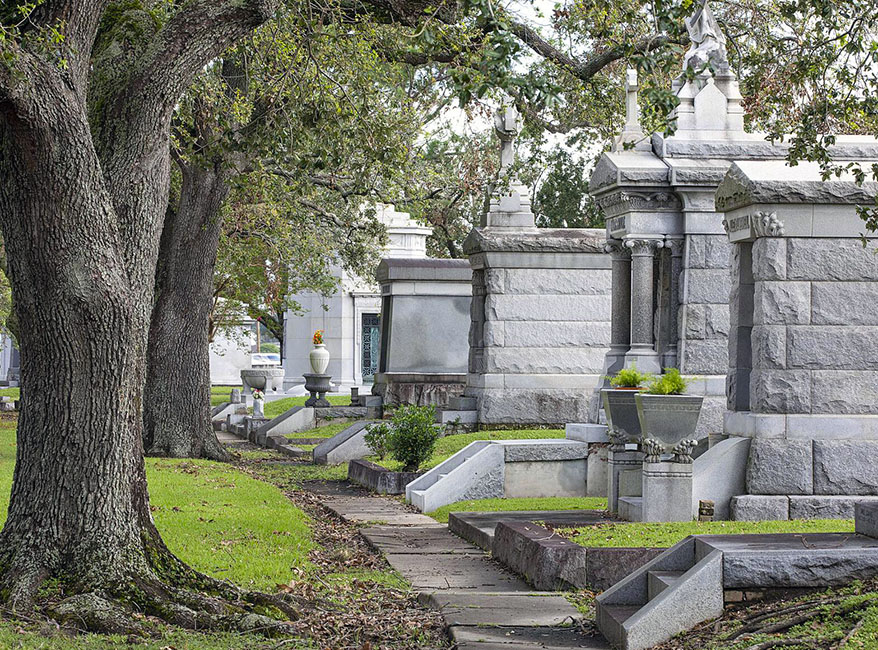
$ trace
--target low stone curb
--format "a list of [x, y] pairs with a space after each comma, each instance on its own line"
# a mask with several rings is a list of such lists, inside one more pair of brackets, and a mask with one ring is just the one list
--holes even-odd
[[371, 462], [362, 460], [351, 460], [348, 466], [348, 480], [363, 486], [379, 494], [389, 494], [393, 495], [404, 494], [406, 485], [423, 474], [423, 472], [395, 472]]
[[552, 591], [556, 590], [587, 589], [599, 591], [607, 589], [662, 553], [666, 549], [658, 548], [586, 548], [562, 537], [542, 526], [526, 522], [500, 521], [496, 527], [493, 544], [492, 553], [497, 560], [521, 575], [538, 590]]

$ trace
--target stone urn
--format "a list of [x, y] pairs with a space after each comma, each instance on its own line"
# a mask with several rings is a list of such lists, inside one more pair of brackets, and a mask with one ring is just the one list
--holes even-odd
[[638, 411], [635, 399], [641, 388], [612, 388], [600, 390], [610, 432], [614, 430], [626, 437], [628, 443], [638, 443], [641, 437], [641, 422], [638, 416]]
[[329, 352], [326, 348], [325, 344], [319, 343], [321, 344], [315, 344], [314, 349], [310, 352], [309, 357], [310, 364], [314, 374], [319, 375], [325, 374], [330, 358]]
[[[681, 394], [683, 395], [664, 395], [644, 393], [638, 393], [635, 397], [637, 414], [643, 438], [651, 442], [645, 450], [648, 455], [657, 456], [670, 450], [676, 455], [688, 456], [695, 444], [694, 435], [697, 425], [704, 396]], [[684, 447], [689, 449], [688, 454]]]
[[282, 386], [284, 371], [282, 368], [271, 367], [273, 368], [242, 369], [240, 373], [245, 395], [250, 394], [254, 388], [267, 393], [269, 391], [275, 391]]

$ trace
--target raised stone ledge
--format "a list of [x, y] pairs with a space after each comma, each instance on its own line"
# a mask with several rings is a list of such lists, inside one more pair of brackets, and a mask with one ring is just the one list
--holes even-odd
[[505, 462], [509, 463], [514, 462], [550, 461], [577, 460], [587, 459], [589, 453], [588, 444], [570, 440], [563, 440], [541, 439], [530, 441], [523, 440], [514, 441], [514, 445], [505, 445]]
[[423, 472], [396, 472], [365, 460], [351, 460], [348, 466], [348, 480], [363, 486], [379, 494], [399, 495], [405, 493], [405, 487], [411, 482], [423, 474]]
[[468, 255], [485, 252], [557, 252], [598, 253], [605, 254], [604, 247], [606, 240], [605, 232], [601, 229], [539, 229], [510, 232], [479, 228], [471, 231], [463, 245], [464, 253]]
[[[803, 162], [793, 168], [784, 161], [738, 161], [732, 165], [716, 191], [716, 208], [726, 212], [754, 204], [809, 204], [858, 205], [871, 203], [878, 192], [878, 184], [870, 181], [859, 186], [850, 174], [843, 180], [823, 180], [819, 163]], [[863, 163], [864, 168], [869, 168], [872, 163]]]
[[428, 281], [445, 282], [452, 281], [467, 282], [471, 281], [471, 268], [468, 261], [464, 259], [402, 258], [386, 258], [381, 261], [376, 272], [376, 278], [379, 283], [391, 281]]
[[533, 523], [516, 521], [500, 521], [496, 526], [492, 549], [493, 557], [523, 577], [538, 590], [592, 589], [598, 591], [605, 590], [662, 553], [666, 549], [644, 548], [586, 548], [559, 536], [546, 528]]

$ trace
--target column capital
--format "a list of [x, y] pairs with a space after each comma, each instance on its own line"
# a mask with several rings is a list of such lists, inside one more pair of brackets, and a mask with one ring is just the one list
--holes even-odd
[[655, 254], [655, 251], [663, 246], [663, 241], [658, 239], [628, 239], [624, 240], [624, 246], [630, 249], [633, 256], [651, 256]]
[[630, 251], [625, 246], [624, 240], [614, 239], [608, 239], [604, 245], [603, 250], [607, 253], [611, 254], [614, 259], [618, 259], [620, 257], [627, 257], [630, 255]]
[[684, 239], [681, 237], [666, 237], [663, 242], [663, 247], [669, 249], [672, 256], [681, 256], [684, 243]]

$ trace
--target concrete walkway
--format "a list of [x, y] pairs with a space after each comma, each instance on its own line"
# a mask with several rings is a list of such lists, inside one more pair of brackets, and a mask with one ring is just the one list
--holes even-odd
[[608, 644], [564, 597], [546, 592], [535, 592], [527, 584], [492, 561], [485, 552], [449, 532], [445, 526], [424, 515], [412, 512], [398, 501], [384, 497], [371, 496], [340, 484], [320, 486], [316, 484], [308, 487], [320, 495], [322, 503], [341, 517], [356, 524], [372, 524], [361, 529], [361, 533], [371, 546], [384, 554], [391, 566], [410, 582], [419, 595], [421, 602], [440, 611], [449, 627], [449, 633], [458, 650], [557, 650], [574, 648], [596, 650], [609, 648]]

